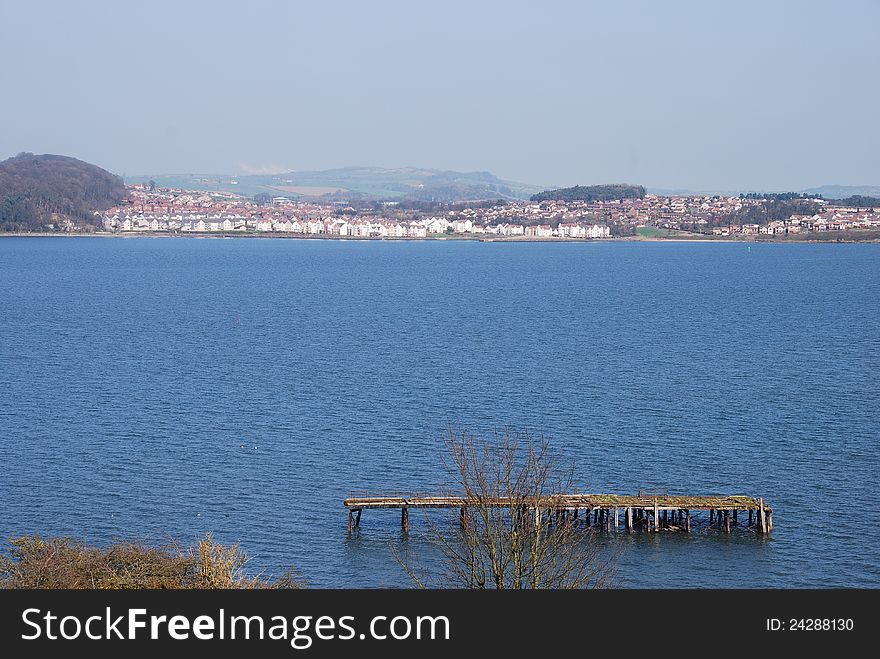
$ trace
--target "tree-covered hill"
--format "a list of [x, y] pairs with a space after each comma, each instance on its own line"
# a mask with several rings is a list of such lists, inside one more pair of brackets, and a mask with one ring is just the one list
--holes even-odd
[[553, 200], [562, 201], [604, 201], [628, 199], [641, 199], [645, 197], [646, 192], [643, 186], [624, 184], [607, 184], [605, 185], [583, 186], [577, 185], [573, 187], [545, 191], [532, 196], [531, 200], [536, 202]]
[[122, 179], [99, 167], [67, 156], [23, 153], [0, 163], [0, 231], [48, 231], [90, 227], [97, 224], [93, 211], [106, 209], [123, 201], [127, 195]]

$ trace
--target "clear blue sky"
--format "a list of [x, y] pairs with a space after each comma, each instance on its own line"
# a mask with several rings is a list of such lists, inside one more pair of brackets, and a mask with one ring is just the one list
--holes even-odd
[[827, 2], [618, 2], [342, 1], [300, 2], [230, 1], [59, 2], [0, 0], [0, 82], [0, 158], [24, 151], [72, 154], [121, 174], [319, 169], [351, 165], [413, 166], [490, 171], [505, 178], [543, 184], [630, 182], [656, 187], [703, 189], [796, 189], [826, 183], [880, 185], [880, 8], [878, 0]]

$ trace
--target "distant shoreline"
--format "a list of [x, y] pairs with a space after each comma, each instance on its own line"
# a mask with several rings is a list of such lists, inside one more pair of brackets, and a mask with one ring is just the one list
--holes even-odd
[[475, 235], [460, 235], [417, 237], [342, 236], [319, 234], [295, 234], [275, 232], [248, 233], [232, 232], [190, 232], [182, 233], [160, 232], [72, 232], [68, 233], [54, 232], [0, 232], [0, 238], [20, 237], [47, 238], [167, 238], [206, 238], [223, 239], [236, 238], [259, 239], [365, 241], [403, 242], [416, 241], [451, 241], [526, 243], [668, 243], [695, 243], [794, 244], [839, 244], [880, 243], [880, 233], [871, 230], [864, 237], [854, 236], [851, 231], [844, 235], [834, 235], [841, 232], [826, 232], [820, 237], [797, 234], [793, 236], [757, 236], [753, 235], [737, 237], [725, 236], [692, 235], [663, 237], [627, 236], [595, 239], [583, 238], [516, 236], [500, 236], [482, 237]]

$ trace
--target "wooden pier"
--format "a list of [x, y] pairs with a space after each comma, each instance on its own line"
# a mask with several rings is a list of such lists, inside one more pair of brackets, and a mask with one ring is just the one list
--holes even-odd
[[[517, 509], [520, 515], [528, 514], [536, 526], [543, 524], [565, 524], [607, 532], [618, 532], [623, 525], [629, 533], [640, 529], [647, 532], [676, 531], [691, 532], [693, 526], [698, 524], [730, 533], [737, 528], [768, 534], [773, 530], [772, 509], [763, 499], [741, 495], [677, 496], [667, 494], [657, 495], [640, 493], [636, 495], [590, 494], [572, 494], [549, 496], [516, 503], [509, 498], [502, 497], [481, 503], [498, 509]], [[351, 496], [343, 502], [348, 511], [348, 533], [360, 526], [362, 512], [366, 510], [399, 509], [401, 513], [401, 527], [404, 532], [409, 532], [409, 509], [431, 509], [458, 508], [460, 525], [467, 526], [469, 518], [468, 508], [474, 505], [464, 498], [455, 496], [406, 495]]]

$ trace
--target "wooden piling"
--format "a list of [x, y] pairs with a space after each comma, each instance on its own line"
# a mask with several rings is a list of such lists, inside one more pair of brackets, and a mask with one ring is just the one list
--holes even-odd
[[731, 515], [729, 510], [724, 510], [724, 522], [725, 532], [729, 534], [731, 531], [731, 518], [730, 520]]
[[409, 509], [406, 507], [401, 507], [401, 523], [402, 529], [404, 533], [408, 533], [409, 529]]
[[656, 533], [659, 529], [658, 527], [659, 519], [659, 512], [657, 500], [658, 499], [654, 498], [654, 530]]
[[349, 510], [348, 517], [348, 533], [351, 534], [353, 530], [353, 518], [354, 514], [353, 511]]
[[469, 517], [467, 507], [460, 507], [460, 528], [467, 530], [469, 523]]
[[685, 516], [686, 530], [689, 534], [691, 531], [691, 527], [690, 510], [686, 508], [684, 512]]
[[617, 533], [619, 528], [619, 508], [615, 507], [614, 510], [614, 529], [615, 533]]
[[633, 507], [627, 507], [625, 512], [625, 516], [627, 528], [628, 531], [631, 532], [633, 531]]
[[358, 509], [356, 513], [355, 520], [355, 525], [354, 523], [355, 528], [359, 528], [360, 524], [361, 517], [362, 511], [361, 509]]

